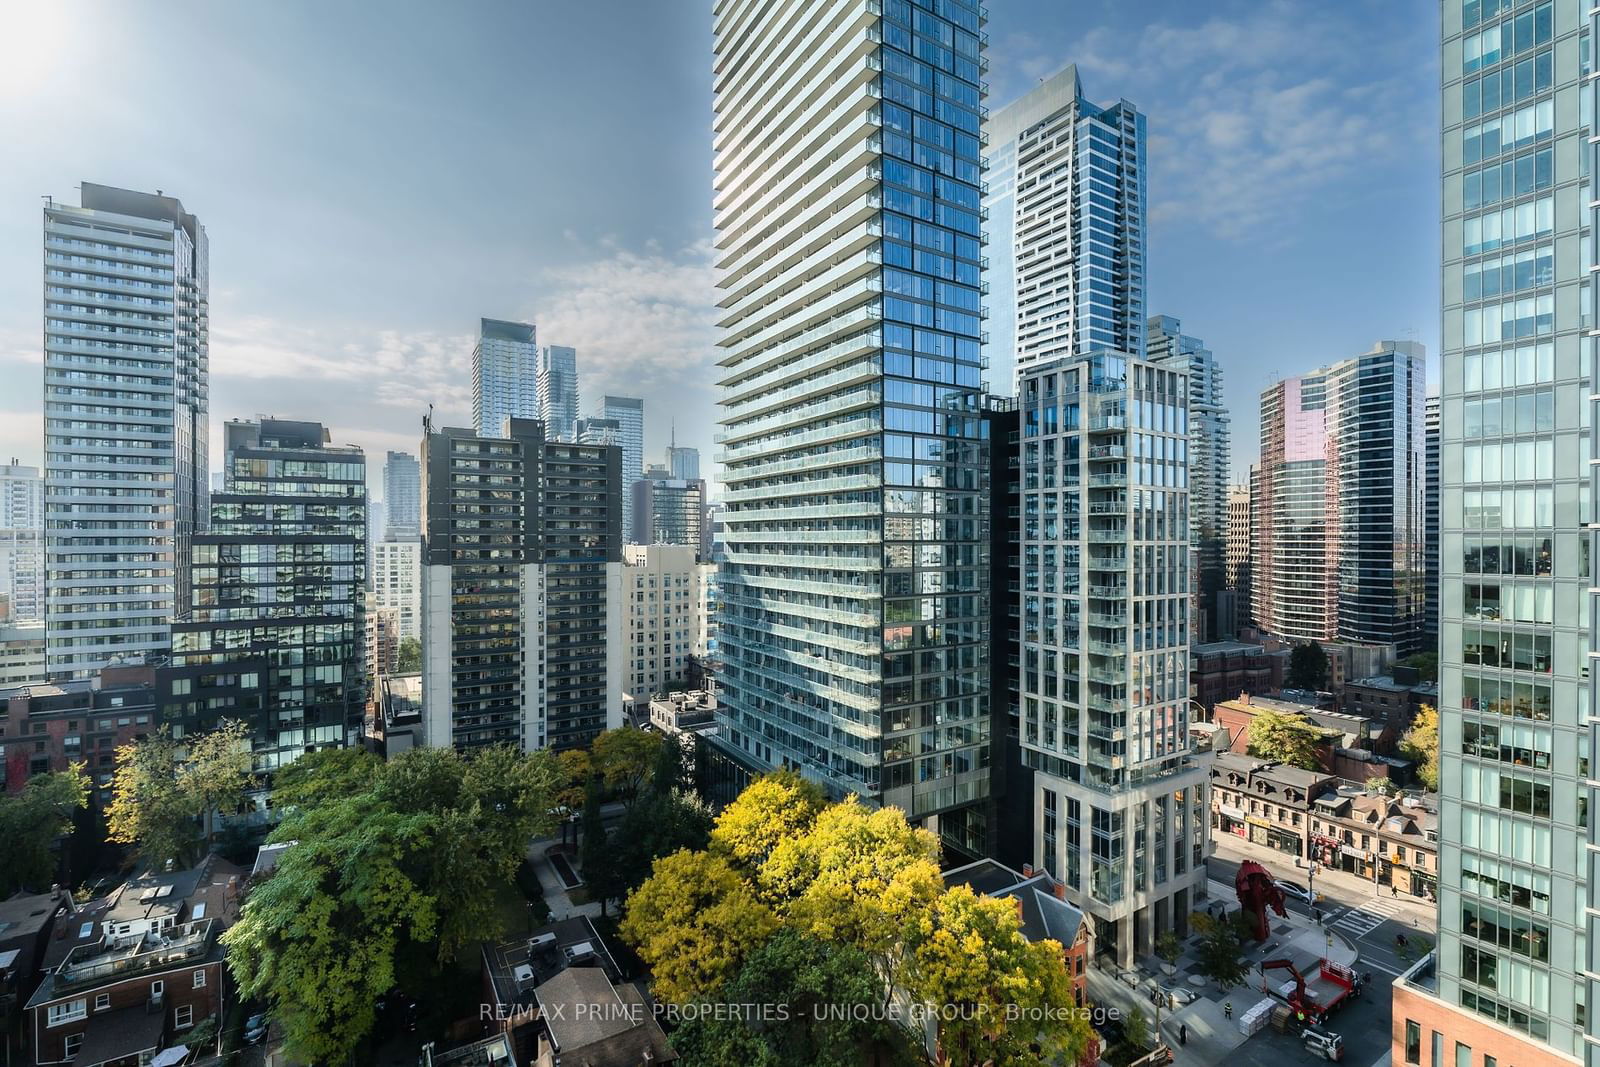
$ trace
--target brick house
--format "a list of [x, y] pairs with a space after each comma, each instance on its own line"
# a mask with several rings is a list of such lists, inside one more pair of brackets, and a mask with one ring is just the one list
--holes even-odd
[[964, 884], [977, 893], [1000, 899], [1008, 899], [1016, 902], [1024, 936], [1031, 942], [1052, 939], [1062, 944], [1067, 971], [1072, 978], [1076, 1004], [1085, 1004], [1086, 973], [1089, 954], [1089, 926], [1082, 912], [1064, 899], [1065, 884], [1055, 880], [1047, 873], [1026, 868], [1020, 873], [993, 860], [984, 859], [943, 873], [946, 888]]
[[116, 747], [155, 731], [157, 719], [154, 694], [154, 668], [145, 666], [104, 667], [95, 678], [0, 689], [0, 788], [12, 793], [20, 791], [32, 776], [66, 770], [70, 763], [83, 762], [102, 804], [108, 800]]
[[121, 1067], [145, 1063], [156, 1052], [183, 1044], [184, 1035], [201, 1022], [221, 1013], [227, 978], [220, 935], [237, 911], [238, 869], [213, 856], [200, 867], [188, 871], [145, 874], [130, 880], [102, 901], [94, 902], [61, 923], [61, 936], [46, 955], [44, 979], [27, 1003], [28, 1029], [36, 1067], [71, 1063], [72, 1067]]

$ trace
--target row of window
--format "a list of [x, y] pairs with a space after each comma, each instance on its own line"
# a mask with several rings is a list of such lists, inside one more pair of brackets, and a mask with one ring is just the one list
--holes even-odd
[[1546, 244], [1536, 248], [1465, 264], [1463, 276], [1463, 297], [1467, 302], [1552, 284], [1554, 280], [1554, 245]]
[[1469, 353], [1463, 356], [1465, 392], [1470, 393], [1486, 390], [1520, 387], [1553, 382], [1554, 378], [1554, 345], [1549, 341], [1510, 349]]
[[1467, 79], [1462, 86], [1463, 118], [1471, 118], [1491, 112], [1549, 90], [1553, 83], [1553, 50], [1545, 51], [1477, 79]]
[[1547, 633], [1534, 633], [1506, 630], [1495, 627], [1464, 626], [1462, 632], [1462, 655], [1464, 664], [1507, 669], [1529, 671], [1545, 674], [1551, 673], [1551, 635]]
[[1514, 480], [1547, 479], [1554, 477], [1553, 440], [1546, 439], [1533, 441], [1523, 440], [1491, 444], [1464, 446], [1464, 481], [1468, 484], [1484, 482], [1489, 483]]
[[1468, 34], [1462, 38], [1462, 69], [1465, 74], [1497, 64], [1503, 60], [1528, 51], [1551, 40], [1553, 36], [1553, 3], [1548, 1], [1513, 18], [1473, 34]]
[[1554, 196], [1545, 196], [1522, 204], [1488, 212], [1478, 216], [1463, 219], [1463, 255], [1475, 255], [1492, 251], [1521, 242], [1551, 235], [1554, 230]]

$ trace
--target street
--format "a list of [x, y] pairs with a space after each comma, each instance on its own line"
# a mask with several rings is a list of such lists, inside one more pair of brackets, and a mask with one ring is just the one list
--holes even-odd
[[[1356, 970], [1372, 974], [1365, 995], [1333, 1017], [1328, 1028], [1341, 1034], [1345, 1042], [1344, 1063], [1366, 1067], [1379, 1061], [1390, 1049], [1391, 983], [1433, 944], [1436, 923], [1431, 903], [1373, 894], [1366, 884], [1350, 877], [1319, 875], [1314, 881], [1324, 924], [1354, 944], [1360, 955]], [[1268, 1029], [1244, 1042], [1230, 1057], [1229, 1062], [1256, 1067], [1281, 1067], [1285, 1063], [1326, 1062], [1306, 1050], [1298, 1037]], [[1306, 868], [1294, 866], [1292, 859], [1260, 849], [1223, 848], [1219, 842], [1217, 853], [1207, 861], [1211, 879], [1232, 887], [1240, 861], [1248, 858], [1264, 865], [1275, 877], [1305, 885], [1308, 881]], [[1286, 906], [1299, 915], [1309, 915], [1312, 909], [1297, 900], [1289, 899]], [[1409, 960], [1401, 955], [1395, 938], [1403, 935], [1408, 941]]]

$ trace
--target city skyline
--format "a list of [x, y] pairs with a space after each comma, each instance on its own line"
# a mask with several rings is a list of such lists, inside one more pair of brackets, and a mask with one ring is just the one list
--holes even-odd
[[[471, 153], [435, 152], [411, 182], [380, 181], [374, 167], [398, 162], [368, 140], [413, 119], [404, 85], [392, 108], [359, 87], [394, 77], [384, 69], [314, 69], [308, 89], [233, 121], [215, 156], [194, 151], [154, 162], [138, 149], [141, 125], [63, 148], [29, 114], [41, 93], [75, 91], [64, 43], [76, 22], [92, 18], [120, 34], [175, 34], [206, 60], [210, 76], [246, 98], [275, 78], [285, 36], [307, 33], [311, 9], [286, 5], [277, 21], [225, 10], [191, 21], [159, 12], [136, 27], [109, 6], [82, 5], [48, 20], [22, 20], [13, 43], [30, 54], [0, 117], [20, 149], [0, 191], [0, 347], [0, 454], [42, 463], [42, 432], [33, 388], [40, 370], [33, 198], [89, 180], [176, 194], [227, 238], [213, 252], [220, 281], [213, 308], [214, 420], [261, 414], [319, 418], [372, 455], [412, 447], [428, 402], [440, 423], [468, 423], [472, 335], [483, 314], [537, 322], [542, 340], [579, 349], [581, 395], [642, 394], [660, 406], [704, 417], [683, 420], [678, 441], [712, 455], [710, 210], [700, 191], [709, 176], [709, 75], [698, 61], [710, 39], [710, 13], [647, 11], [616, 38], [604, 11], [499, 9], [510, 25], [538, 17], [539, 78], [573, 78], [572, 60], [545, 41], [602, 27], [618, 46], [606, 59], [661, 84], [660, 98], [619, 106], [614, 87], [582, 105], [628, 124], [630, 148], [658, 161], [663, 173], [641, 194], [614, 146], [582, 129], [595, 115], [548, 116], [497, 96], [497, 75], [475, 72], [449, 101], [420, 107], [428, 133], [449, 143], [443, 109], [496, 114], [591, 153], [600, 165], [544, 190], [538, 205], [518, 193], [514, 212], [473, 205], [446, 190], [456, 180], [480, 181], [484, 202], [513, 200], [512, 188], [453, 169]], [[1236, 440], [1232, 481], [1243, 482], [1256, 438], [1254, 400], [1274, 367], [1312, 368], [1384, 336], [1418, 340], [1437, 353], [1437, 295], [1428, 283], [1437, 140], [1402, 136], [1412, 118], [1427, 128], [1435, 27], [1429, 11], [1392, 12], [1371, 3], [1314, 15], [1315, 34], [1291, 20], [1285, 5], [1222, 4], [1199, 16], [1172, 4], [1144, 4], [1134, 13], [1100, 2], [1069, 13], [1021, 2], [991, 13], [991, 108], [1002, 107], [1049, 73], [1076, 62], [1096, 99], [1128, 98], [1150, 118], [1152, 259], [1146, 309], [1179, 317], [1224, 360]], [[1315, 99], [1357, 54], [1408, 59], [1402, 86], [1379, 82], [1416, 106], [1386, 131], [1364, 126], [1352, 144], [1302, 146], [1294, 119], [1322, 122], [1332, 104]], [[350, 98], [373, 133], [317, 126], [323, 171], [287, 142], [299, 111], [323, 93]], [[1236, 204], [1190, 211], [1186, 160], [1220, 177], [1228, 167], [1276, 176], [1273, 189], [1250, 176], [1251, 212]], [[1359, 153], [1417, 142], [1431, 147], [1353, 189], [1340, 187]], [[1321, 310], [1287, 298], [1315, 275], [1339, 276], [1343, 302]], [[361, 279], [342, 292], [337, 313], [323, 299], [324, 270], [288, 271], [302, 256]], [[499, 47], [481, 25], [446, 27], [442, 44], [462, 54]], [[264, 153], [280, 156], [292, 193], [234, 168]], [[1356, 246], [1379, 240], [1404, 250], [1387, 271], [1357, 270]], [[1321, 73], [1300, 71], [1307, 45], [1294, 37], [1345, 42]], [[1184, 69], [1143, 70], [1123, 59], [1137, 41], [1162, 50]], [[661, 455], [672, 430], [663, 418], [646, 430], [645, 455]], [[287, 241], [266, 206], [313, 220]], [[1257, 262], [1266, 286], [1228, 292], [1227, 280]], [[1240, 76], [1242, 89], [1200, 85], [1208, 64]], [[427, 32], [394, 33], [399, 55], [414, 54]], [[419, 279], [414, 265], [444, 259], [451, 277]], [[1200, 88], [1216, 114], [1205, 123], [1189, 122]], [[997, 359], [988, 379], [1006, 393], [1010, 366]], [[1320, 337], [1284, 355], [1283, 337]], [[428, 12], [413, 8], [408, 26], [432, 26]], [[109, 77], [119, 77], [114, 57], [95, 54]], [[414, 217], [417, 226], [395, 233], [390, 218]]]

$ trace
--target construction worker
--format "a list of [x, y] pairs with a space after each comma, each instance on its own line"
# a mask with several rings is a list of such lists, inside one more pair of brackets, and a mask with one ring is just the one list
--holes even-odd
[[1230, 1000], [1223, 1005], [1225, 1020], [1231, 1020], [1233, 1009], [1233, 1007]]

